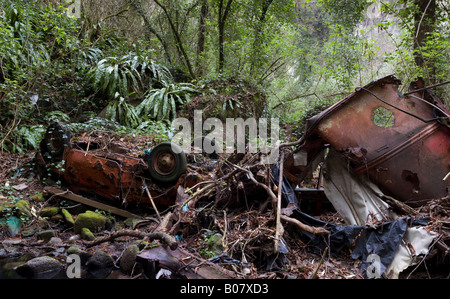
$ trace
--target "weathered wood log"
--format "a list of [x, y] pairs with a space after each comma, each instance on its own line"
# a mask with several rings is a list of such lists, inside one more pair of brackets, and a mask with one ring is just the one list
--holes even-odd
[[382, 199], [391, 207], [392, 207], [393, 211], [399, 213], [407, 215], [417, 215], [418, 213], [416, 210], [409, 206], [399, 201], [392, 197], [386, 195], [382, 195]]
[[55, 187], [48, 186], [43, 189], [53, 196], [67, 199], [73, 201], [95, 208], [99, 209], [127, 218], [142, 218], [139, 216], [127, 211], [116, 207], [101, 203], [73, 193], [70, 191], [64, 191], [60, 189]]

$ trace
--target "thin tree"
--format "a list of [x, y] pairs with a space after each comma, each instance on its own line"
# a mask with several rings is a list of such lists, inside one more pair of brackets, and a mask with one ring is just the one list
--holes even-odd
[[224, 1], [220, 0], [219, 3], [218, 23], [219, 53], [219, 73], [222, 73], [224, 68], [225, 61], [224, 48], [224, 44], [225, 26], [231, 7], [233, 0], [228, 0], [225, 6], [224, 5]]
[[179, 33], [167, 9], [167, 7], [157, 0], [153, 1], [164, 11], [175, 39], [177, 48], [178, 48], [182, 55], [184, 59], [186, 66], [188, 69], [188, 71], [192, 78], [196, 78], [196, 76], [194, 72], [189, 58], [185, 49]]

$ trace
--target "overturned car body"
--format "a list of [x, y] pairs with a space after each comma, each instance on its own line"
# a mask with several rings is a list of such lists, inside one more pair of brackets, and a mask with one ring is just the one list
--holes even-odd
[[61, 180], [75, 193], [88, 193], [100, 196], [120, 206], [124, 206], [164, 208], [174, 204], [176, 195], [176, 188], [182, 182], [187, 185], [196, 183], [195, 178], [185, 181], [185, 175], [187, 162], [185, 154], [180, 149], [176, 154], [172, 147], [177, 146], [167, 142], [161, 143], [139, 155], [130, 153], [130, 149], [108, 140], [102, 142], [102, 138], [87, 138], [88, 141], [76, 136], [61, 123], [53, 123], [48, 128], [36, 157], [38, 164], [43, 170], [52, 173], [57, 179]]
[[[359, 88], [352, 94], [308, 120], [306, 132], [299, 142], [299, 145], [284, 162], [284, 174], [293, 185], [300, 184], [321, 162], [323, 173], [323, 187], [325, 195], [346, 222], [347, 226], [339, 228], [335, 226], [329, 229], [337, 236], [343, 232], [352, 238], [364, 230], [369, 237], [371, 233], [377, 234], [377, 242], [369, 244], [364, 241], [354, 253], [354, 257], [362, 257], [366, 268], [370, 266], [369, 257], [381, 255], [382, 272], [389, 273], [388, 277], [397, 277], [402, 270], [413, 263], [417, 256], [427, 252], [434, 236], [422, 228], [428, 222], [423, 218], [422, 227], [418, 228], [397, 221], [403, 221], [386, 202], [386, 198], [393, 199], [403, 205], [415, 208], [422, 206], [434, 199], [448, 198], [449, 190], [450, 152], [450, 123], [449, 112], [433, 92], [426, 88], [422, 79], [418, 79], [409, 86], [409, 91], [403, 95], [397, 90], [401, 82], [393, 76], [388, 76]], [[394, 223], [393, 227], [403, 227], [394, 242], [392, 236], [384, 240], [380, 237], [383, 230], [370, 232], [364, 227], [377, 225], [375, 223]], [[413, 252], [405, 244], [413, 245]], [[384, 232], [389, 227], [384, 224]], [[310, 221], [303, 216], [303, 221]], [[386, 258], [388, 252], [392, 253]]]
[[428, 200], [449, 195], [449, 179], [445, 179], [450, 170], [450, 126], [449, 113], [439, 99], [428, 89], [424, 89], [423, 80], [419, 79], [410, 85], [410, 91], [402, 96], [397, 89], [400, 83], [394, 76], [388, 76], [359, 89], [351, 95], [340, 101], [328, 109], [308, 120], [307, 131], [300, 146], [287, 162], [288, 178], [292, 181], [300, 181], [305, 178], [308, 168], [319, 155], [327, 144], [347, 158], [349, 168], [355, 174], [368, 176], [382, 191], [411, 206], [419, 206]]

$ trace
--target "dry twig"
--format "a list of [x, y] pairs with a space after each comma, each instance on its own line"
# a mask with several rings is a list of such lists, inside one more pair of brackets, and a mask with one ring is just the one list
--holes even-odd
[[278, 191], [276, 210], [276, 227], [275, 240], [275, 244], [274, 249], [275, 253], [278, 253], [278, 246], [281, 235], [281, 222], [280, 218], [281, 214], [281, 203], [283, 179], [283, 165], [282, 161], [284, 160], [284, 152], [282, 152], [281, 155], [280, 161], [281, 161], [279, 170]]

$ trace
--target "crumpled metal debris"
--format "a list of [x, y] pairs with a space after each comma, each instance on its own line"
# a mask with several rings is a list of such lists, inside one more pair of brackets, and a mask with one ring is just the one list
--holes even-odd
[[450, 137], [449, 112], [437, 96], [428, 89], [423, 89], [424, 83], [422, 79], [418, 79], [410, 85], [408, 94], [402, 95], [398, 89], [400, 81], [393, 76], [387, 76], [358, 89], [352, 94], [307, 121], [307, 129], [299, 146], [285, 164], [285, 173], [291, 181], [300, 182], [306, 177], [309, 168], [327, 145], [333, 148], [346, 158], [351, 172], [369, 177], [382, 191], [411, 206], [416, 207], [424, 204], [431, 199], [447, 196], [449, 191], [450, 153]]
[[[300, 184], [319, 164], [323, 163], [324, 190], [327, 197], [348, 225], [338, 225], [322, 222], [296, 209], [292, 216], [309, 225], [323, 227], [331, 232], [328, 241], [320, 236], [305, 233], [312, 245], [322, 249], [329, 246], [335, 254], [355, 241], [352, 257], [361, 258], [363, 262], [361, 270], [366, 278], [381, 277], [397, 278], [401, 271], [417, 262], [418, 257], [426, 255], [437, 235], [424, 229], [430, 218], [399, 217], [383, 199], [387, 195], [412, 207], [420, 207], [434, 199], [449, 196], [450, 138], [449, 112], [437, 96], [425, 86], [421, 78], [410, 84], [409, 92], [403, 95], [397, 90], [401, 82], [393, 76], [388, 76], [360, 88], [328, 109], [309, 119], [306, 132], [300, 141], [300, 145], [284, 163], [284, 174], [292, 184]], [[298, 201], [288, 191], [285, 195], [286, 204]], [[289, 190], [290, 186], [282, 187]]]

